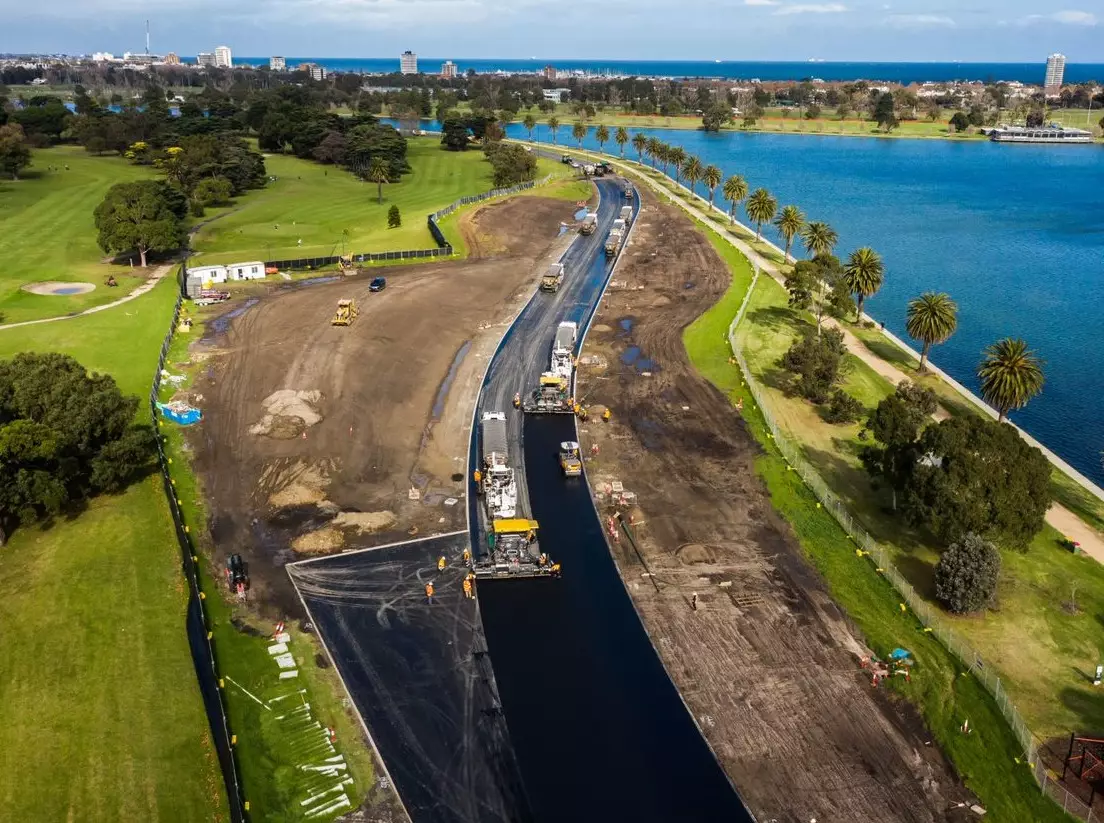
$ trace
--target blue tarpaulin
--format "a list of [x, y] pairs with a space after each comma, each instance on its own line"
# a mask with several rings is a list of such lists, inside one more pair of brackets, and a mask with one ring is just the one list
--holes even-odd
[[166, 418], [180, 425], [190, 425], [199, 421], [202, 417], [202, 412], [198, 409], [177, 402], [167, 404], [157, 403], [158, 408]]

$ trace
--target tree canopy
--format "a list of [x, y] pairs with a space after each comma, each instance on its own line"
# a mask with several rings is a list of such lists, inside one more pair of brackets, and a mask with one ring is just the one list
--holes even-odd
[[731, 124], [733, 120], [733, 115], [731, 107], [724, 102], [717, 101], [711, 104], [704, 111], [702, 118], [702, 124], [705, 131], [717, 132], [723, 127]]
[[496, 142], [486, 147], [485, 153], [493, 168], [493, 179], [495, 187], [502, 187], [509, 186], [535, 179], [537, 168], [537, 161], [532, 152], [528, 151], [522, 146], [515, 144]]
[[968, 533], [944, 552], [936, 566], [934, 576], [936, 597], [947, 609], [955, 613], [962, 614], [979, 611], [990, 603], [996, 591], [1001, 565], [1000, 553], [994, 545], [976, 534]]
[[796, 377], [795, 388], [800, 395], [818, 404], [828, 402], [832, 390], [843, 377], [846, 346], [842, 332], [838, 329], [828, 328], [818, 335], [814, 329], [808, 329], [802, 339], [794, 343], [781, 359], [780, 365]]
[[0, 125], [0, 173], [13, 179], [17, 179], [21, 170], [31, 164], [31, 150], [22, 127], [17, 122], [5, 125]]
[[95, 224], [99, 232], [98, 243], [105, 252], [117, 254], [138, 251], [142, 267], [147, 264], [147, 253], [151, 251], [163, 252], [180, 248], [186, 241], [184, 218], [187, 213], [187, 200], [184, 194], [163, 181], [145, 180], [116, 184], [109, 189], [103, 200], [95, 209]]

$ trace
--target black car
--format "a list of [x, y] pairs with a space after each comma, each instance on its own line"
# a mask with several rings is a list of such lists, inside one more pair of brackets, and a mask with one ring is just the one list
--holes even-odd
[[376, 277], [371, 282], [369, 286], [370, 292], [378, 292], [383, 290], [386, 286], [386, 279], [383, 277]]

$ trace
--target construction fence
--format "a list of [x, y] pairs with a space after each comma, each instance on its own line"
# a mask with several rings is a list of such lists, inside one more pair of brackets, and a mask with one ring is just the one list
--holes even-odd
[[973, 673], [993, 697], [1017, 739], [1040, 787], [1069, 813], [1088, 821], [1102, 821], [1101, 817], [1058, 782], [1048, 771], [1040, 756], [1029, 728], [1012, 701], [999, 676], [987, 666], [980, 653], [954, 632], [936, 610], [926, 603], [894, 565], [889, 551], [874, 540], [852, 517], [843, 502], [804, 458], [800, 444], [796, 445], [774, 419], [763, 389], [754, 377], [737, 342], [736, 331], [743, 318], [760, 274], [757, 269], [743, 301], [728, 330], [727, 337], [732, 353], [742, 372], [751, 395], [759, 409], [781, 455], [860, 549], [866, 553], [924, 626]]
[[180, 316], [184, 296], [178, 296], [173, 312], [172, 323], [163, 342], [149, 397], [151, 416], [157, 441], [159, 465], [182, 559], [182, 569], [188, 585], [186, 628], [195, 669], [225, 785], [232, 823], [245, 823], [247, 816], [224, 700], [219, 686], [220, 681], [198, 577], [198, 554], [182, 515], [173, 480], [169, 470], [169, 457], [165, 451], [160, 429], [162, 417], [157, 404], [162, 374]]

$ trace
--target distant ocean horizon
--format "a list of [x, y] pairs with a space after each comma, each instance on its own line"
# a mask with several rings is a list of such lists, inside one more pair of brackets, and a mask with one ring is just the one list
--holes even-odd
[[[504, 59], [487, 58], [469, 59], [451, 58], [461, 73], [473, 68], [479, 74], [497, 72], [535, 72], [549, 64], [562, 71], [684, 78], [711, 78], [736, 80], [795, 81], [811, 78], [833, 81], [877, 80], [896, 83], [966, 81], [1013, 81], [1042, 85], [1045, 72], [1045, 60], [1031, 63], [961, 62], [854, 62], [814, 61], [715, 61]], [[303, 62], [317, 63], [330, 71], [371, 73], [399, 72], [399, 58], [286, 57], [289, 69]], [[1066, 63], [1065, 83], [1079, 83], [1095, 80], [1104, 82], [1104, 63]], [[419, 69], [426, 73], [438, 73], [446, 58], [418, 57]], [[244, 57], [235, 57], [235, 62], [257, 65], [267, 65], [268, 57]]]

